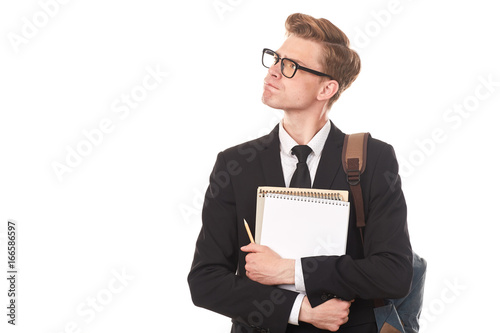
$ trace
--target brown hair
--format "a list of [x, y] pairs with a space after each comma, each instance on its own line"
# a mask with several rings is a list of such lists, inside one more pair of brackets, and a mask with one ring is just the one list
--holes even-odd
[[361, 65], [359, 56], [355, 51], [349, 48], [350, 42], [346, 35], [337, 27], [328, 20], [323, 18], [317, 19], [311, 16], [304, 14], [297, 13], [289, 16], [286, 21], [285, 25], [287, 37], [291, 35], [318, 42], [323, 46], [324, 56], [320, 61], [323, 67], [325, 73], [330, 75], [338, 82], [339, 86], [338, 92], [328, 101], [327, 106], [329, 109], [335, 101], [339, 98], [341, 93], [350, 86], [359, 74]]

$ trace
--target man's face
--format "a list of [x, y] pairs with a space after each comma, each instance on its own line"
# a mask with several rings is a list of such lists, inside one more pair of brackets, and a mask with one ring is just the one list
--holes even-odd
[[[269, 68], [264, 81], [264, 89], [262, 97], [263, 103], [273, 108], [280, 109], [287, 111], [297, 111], [306, 110], [320, 101], [316, 98], [321, 87], [322, 78], [302, 70], [298, 70], [293, 78], [286, 78], [281, 72], [281, 59], [277, 64]], [[322, 49], [319, 43], [294, 36], [290, 36], [285, 41], [281, 47], [274, 51], [282, 58], [286, 57], [293, 60], [303, 66], [319, 71], [323, 71], [319, 61], [321, 58]]]

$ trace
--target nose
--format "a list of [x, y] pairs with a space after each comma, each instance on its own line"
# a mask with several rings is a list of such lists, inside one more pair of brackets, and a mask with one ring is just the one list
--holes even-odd
[[281, 61], [278, 61], [277, 63], [270, 67], [269, 66], [268, 73], [272, 76], [278, 78], [280, 78], [282, 74], [281, 73]]

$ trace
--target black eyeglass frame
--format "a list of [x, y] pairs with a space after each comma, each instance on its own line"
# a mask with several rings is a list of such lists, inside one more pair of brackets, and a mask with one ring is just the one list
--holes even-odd
[[[271, 55], [271, 53], [276, 56], [276, 60], [274, 64], [272, 65], [276, 65], [281, 59], [281, 72], [285, 77], [289, 78], [293, 78], [296, 73], [299, 69], [310, 73], [319, 76], [327, 77], [331, 79], [331, 80], [335, 80], [332, 76], [300, 65], [295, 61], [291, 59], [287, 58], [282, 58], [274, 51], [270, 49], [265, 48], [263, 49], [262, 58], [262, 63], [265, 68], [271, 68], [264, 64], [264, 57], [266, 53]], [[291, 62], [295, 65], [295, 69], [294, 73], [290, 76], [286, 76], [283, 71], [284, 67], [283, 60], [286, 60]]]

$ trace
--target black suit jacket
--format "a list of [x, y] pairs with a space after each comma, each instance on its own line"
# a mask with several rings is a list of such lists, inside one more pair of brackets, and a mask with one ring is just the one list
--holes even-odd
[[[291, 309], [297, 296], [295, 292], [259, 284], [247, 278], [245, 272], [245, 254], [239, 247], [249, 244], [249, 239], [242, 220], [247, 220], [253, 233], [255, 226], [257, 187], [262, 186], [285, 186], [280, 157], [278, 130], [278, 125], [270, 134], [228, 149], [219, 154], [211, 175], [202, 213], [202, 227], [197, 242], [192, 266], [188, 280], [194, 304], [233, 318], [233, 332], [323, 332], [313, 326], [302, 323], [299, 327], [287, 324]], [[406, 204], [401, 188], [398, 166], [393, 148], [384, 142], [369, 138], [366, 169], [361, 179], [365, 206], [366, 226], [364, 233], [365, 243], [363, 248], [355, 222], [355, 210], [351, 199], [350, 221], [346, 255], [303, 258], [302, 263], [307, 295], [313, 307], [333, 297], [340, 297], [347, 300], [356, 299], [350, 309], [349, 321], [338, 332], [372, 332], [374, 325], [373, 298], [399, 298], [406, 295], [410, 287], [412, 274], [412, 253], [406, 223]], [[341, 156], [344, 134], [332, 124], [315, 177], [313, 188], [343, 190], [350, 190], [341, 163]]]

